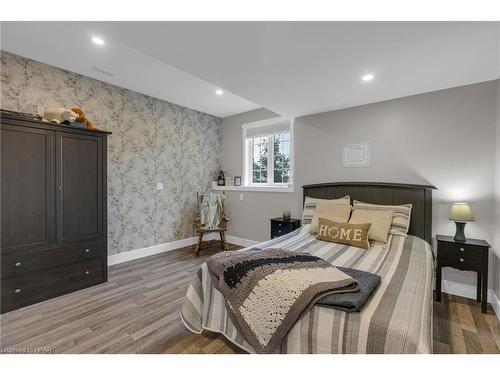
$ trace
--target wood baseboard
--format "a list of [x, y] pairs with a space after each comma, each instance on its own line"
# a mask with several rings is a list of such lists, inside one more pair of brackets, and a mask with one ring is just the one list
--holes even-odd
[[[122, 263], [161, 253], [196, 244], [198, 237], [191, 237], [189, 238], [183, 239], [166, 243], [159, 244], [126, 252], [108, 256], [108, 265], [113, 265]], [[244, 247], [253, 246], [259, 242], [228, 235], [226, 237], [229, 243]], [[204, 241], [215, 240], [219, 239], [218, 233], [207, 233], [204, 237]]]

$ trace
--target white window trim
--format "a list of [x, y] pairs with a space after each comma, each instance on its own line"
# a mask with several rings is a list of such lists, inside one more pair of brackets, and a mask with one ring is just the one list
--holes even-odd
[[[294, 170], [295, 165], [294, 158], [294, 119], [290, 119], [282, 117], [277, 117], [266, 120], [243, 124], [242, 127], [242, 186], [233, 190], [248, 191], [279, 191], [294, 192], [294, 179], [295, 175]], [[251, 153], [253, 158], [253, 149], [252, 147], [251, 152], [247, 152], [250, 148], [251, 139], [247, 139], [247, 129], [262, 127], [282, 123], [284, 122], [289, 122], [290, 136], [290, 183], [251, 183], [251, 177], [249, 174], [251, 163], [250, 153]], [[268, 165], [273, 165], [272, 161], [274, 151], [274, 147], [271, 147], [268, 153]], [[273, 168], [268, 168], [268, 181], [274, 181], [274, 172]]]
[[211, 190], [218, 191], [230, 191], [253, 192], [261, 192], [282, 193], [294, 193], [294, 187], [284, 186], [219, 186], [215, 185]]

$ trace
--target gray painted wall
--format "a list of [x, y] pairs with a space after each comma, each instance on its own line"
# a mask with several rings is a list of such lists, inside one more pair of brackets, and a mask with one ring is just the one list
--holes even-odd
[[[297, 118], [295, 122], [295, 179], [296, 187], [294, 193], [265, 193], [245, 192], [241, 201], [241, 192], [228, 192], [228, 207], [231, 220], [229, 230], [231, 235], [261, 241], [269, 238], [269, 218], [279, 216], [284, 208], [290, 208], [294, 217], [301, 217], [302, 184], [337, 181], [378, 181], [433, 184], [438, 187], [433, 200], [433, 233], [454, 234], [454, 224], [447, 219], [451, 203], [464, 200], [470, 202], [477, 222], [467, 224], [466, 235], [493, 241], [494, 209], [494, 177], [496, 100], [497, 80], [482, 83], [351, 108]], [[230, 175], [241, 175], [241, 157], [242, 153], [241, 124], [269, 117], [273, 114], [263, 109], [223, 119], [223, 169]], [[366, 168], [343, 168], [342, 163], [342, 149], [345, 145], [367, 141], [371, 146], [371, 166]], [[466, 272], [445, 272], [446, 279], [475, 285], [474, 274]]]
[[[115, 254], [194, 236], [193, 220], [196, 201], [196, 191], [207, 191], [221, 166], [221, 120], [213, 116], [137, 93], [51, 66], [1, 51], [1, 108], [22, 111], [27, 104], [39, 104], [48, 107], [81, 107], [97, 127], [114, 132], [108, 139], [108, 214], [109, 254]], [[164, 182], [164, 190], [156, 190], [156, 182]]]
[[492, 261], [493, 265], [492, 270], [492, 287], [498, 299], [500, 297], [500, 78], [497, 84], [496, 120], [496, 147], [495, 170], [495, 223], [493, 257]]

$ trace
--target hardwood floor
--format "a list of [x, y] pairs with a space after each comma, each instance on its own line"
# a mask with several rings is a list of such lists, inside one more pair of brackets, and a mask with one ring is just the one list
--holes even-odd
[[[205, 245], [199, 256], [195, 255], [193, 246], [110, 267], [109, 282], [4, 314], [0, 318], [0, 352], [96, 353], [242, 353], [241, 349], [237, 348], [220, 335], [211, 333], [196, 335], [186, 330], [180, 321], [179, 314], [185, 292], [193, 274], [208, 255], [212, 255], [220, 249], [219, 242], [211, 241]], [[500, 324], [490, 307], [487, 315], [480, 313], [479, 303], [464, 298], [443, 294], [443, 303], [434, 303], [434, 349], [436, 353], [500, 353]], [[238, 249], [236, 245], [229, 245], [231, 249]]]
[[434, 353], [445, 354], [458, 353], [481, 354], [496, 354], [500, 353], [500, 324], [495, 314], [489, 304], [487, 314], [481, 314], [480, 303], [474, 300], [448, 294], [443, 294], [441, 303], [434, 302], [433, 308], [434, 312], [433, 329], [434, 343]]
[[[220, 250], [220, 242], [211, 241], [204, 244], [199, 256], [194, 255], [194, 246], [173, 251], [109, 267], [109, 282], [4, 314], [0, 318], [0, 345], [4, 348], [9, 348], [49, 350], [54, 353], [159, 353], [188, 338], [201, 338], [186, 330], [180, 320], [179, 313], [187, 287], [192, 277], [206, 257]], [[213, 344], [208, 348], [215, 351], [221, 349]], [[201, 342], [207, 342], [202, 340], [194, 347], [199, 347]], [[240, 248], [230, 245], [231, 249]]]

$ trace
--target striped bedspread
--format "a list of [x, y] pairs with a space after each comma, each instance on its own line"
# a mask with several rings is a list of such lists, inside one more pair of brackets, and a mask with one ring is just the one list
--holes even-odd
[[[344, 245], [320, 241], [308, 233], [307, 226], [291, 234], [255, 246], [264, 249], [270, 247], [279, 248], [307, 253], [320, 257], [337, 266], [354, 268], [378, 274], [383, 278], [380, 285], [361, 313], [350, 313], [316, 305], [301, 316], [277, 349], [276, 353], [432, 353], [432, 290], [433, 258], [430, 246], [422, 239], [412, 236], [391, 235], [387, 246], [375, 245], [369, 251]], [[254, 352], [237, 327], [233, 323], [228, 315], [223, 295], [214, 288], [205, 263], [203, 264], [189, 286], [181, 313], [181, 318], [188, 329], [198, 334], [205, 330], [221, 333], [234, 343], [248, 352]]]

